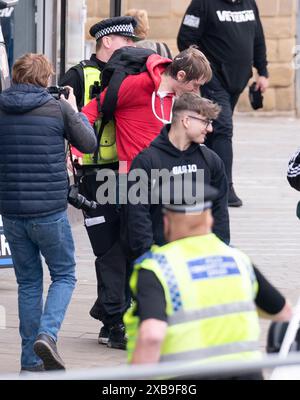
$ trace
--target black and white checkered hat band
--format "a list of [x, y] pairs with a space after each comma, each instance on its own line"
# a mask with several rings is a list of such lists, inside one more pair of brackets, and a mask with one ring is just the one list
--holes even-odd
[[116, 25], [106, 28], [103, 29], [99, 31], [95, 34], [95, 39], [97, 40], [105, 36], [113, 34], [118, 34], [126, 36], [134, 36], [134, 29], [132, 24], [123, 24], [121, 25]]
[[212, 202], [208, 201], [209, 202], [195, 204], [193, 205], [182, 205], [170, 204], [172, 205], [163, 204], [163, 208], [174, 212], [181, 213], [201, 213], [208, 209], [212, 207]]

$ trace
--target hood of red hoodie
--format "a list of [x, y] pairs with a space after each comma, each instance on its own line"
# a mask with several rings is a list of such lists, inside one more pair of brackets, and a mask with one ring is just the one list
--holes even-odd
[[163, 72], [164, 72], [166, 68], [172, 61], [171, 59], [162, 57], [157, 54], [152, 54], [148, 59], [146, 65], [148, 71], [155, 86], [155, 91], [157, 92], [161, 83], [161, 76]]

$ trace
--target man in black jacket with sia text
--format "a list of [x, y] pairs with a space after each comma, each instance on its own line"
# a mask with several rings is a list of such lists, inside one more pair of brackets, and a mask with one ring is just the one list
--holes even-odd
[[236, 194], [233, 187], [232, 174], [233, 152], [232, 146], [233, 126], [232, 116], [240, 95], [246, 86], [252, 75], [252, 66], [256, 68], [258, 75], [256, 89], [264, 92], [268, 86], [268, 76], [265, 38], [257, 6], [255, 0], [192, 0], [183, 19], [178, 36], [178, 46], [181, 51], [191, 45], [197, 45], [210, 61], [214, 74], [213, 79], [201, 88], [202, 95], [216, 102], [223, 108], [218, 120], [214, 124], [214, 132], [207, 141], [207, 145], [215, 151], [224, 162], [229, 186], [228, 202], [229, 206], [238, 207], [242, 206], [242, 201]]
[[[164, 127], [159, 136], [151, 143], [150, 147], [141, 152], [133, 161], [130, 172], [129, 187], [129, 199], [127, 209], [127, 237], [132, 259], [136, 259], [150, 249], [153, 244], [160, 245], [165, 245], [161, 204], [153, 204], [153, 187], [155, 187], [153, 180], [153, 172], [165, 170], [176, 176], [181, 175], [184, 182], [185, 175], [197, 180], [197, 171], [204, 170], [204, 183], [209, 184], [217, 188], [219, 192], [212, 211], [215, 220], [214, 233], [228, 245], [230, 241], [229, 219], [227, 202], [228, 186], [223, 163], [218, 155], [203, 145], [207, 134], [212, 132], [212, 120], [216, 118], [220, 110], [219, 106], [204, 98], [194, 93], [186, 93], [179, 97], [174, 103], [172, 124]], [[141, 171], [146, 172], [148, 185], [147, 192], [144, 198], [148, 197], [148, 201], [131, 204], [130, 195], [133, 191], [133, 187]]]

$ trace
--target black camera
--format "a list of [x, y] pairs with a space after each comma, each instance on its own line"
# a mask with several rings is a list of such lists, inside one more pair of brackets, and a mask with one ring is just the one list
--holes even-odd
[[249, 98], [251, 105], [254, 110], [257, 110], [263, 108], [263, 99], [264, 99], [260, 89], [256, 90], [256, 82], [254, 82], [249, 88]]
[[68, 202], [74, 207], [78, 209], [80, 209], [87, 212], [91, 210], [96, 210], [98, 206], [98, 204], [94, 201], [89, 201], [83, 196], [79, 193], [79, 189], [78, 185], [71, 185], [69, 188], [68, 198]]
[[70, 98], [69, 97], [70, 91], [69, 89], [65, 87], [56, 86], [52, 86], [48, 88], [47, 87], [47, 91], [57, 100], [59, 100], [63, 94], [66, 99]]

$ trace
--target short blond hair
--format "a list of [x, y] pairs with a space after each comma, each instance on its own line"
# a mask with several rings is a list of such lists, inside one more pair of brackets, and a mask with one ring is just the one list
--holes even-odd
[[54, 73], [53, 67], [51, 63], [45, 55], [32, 53], [27, 53], [18, 59], [13, 66], [12, 75], [12, 79], [13, 83], [18, 84], [22, 83], [25, 84], [31, 84], [46, 87], [48, 86], [49, 79]]
[[137, 22], [137, 25], [135, 29], [135, 35], [142, 40], [146, 39], [148, 35], [150, 28], [149, 22], [148, 15], [147, 11], [143, 9], [129, 9], [125, 15], [126, 16], [131, 16], [135, 18]]

